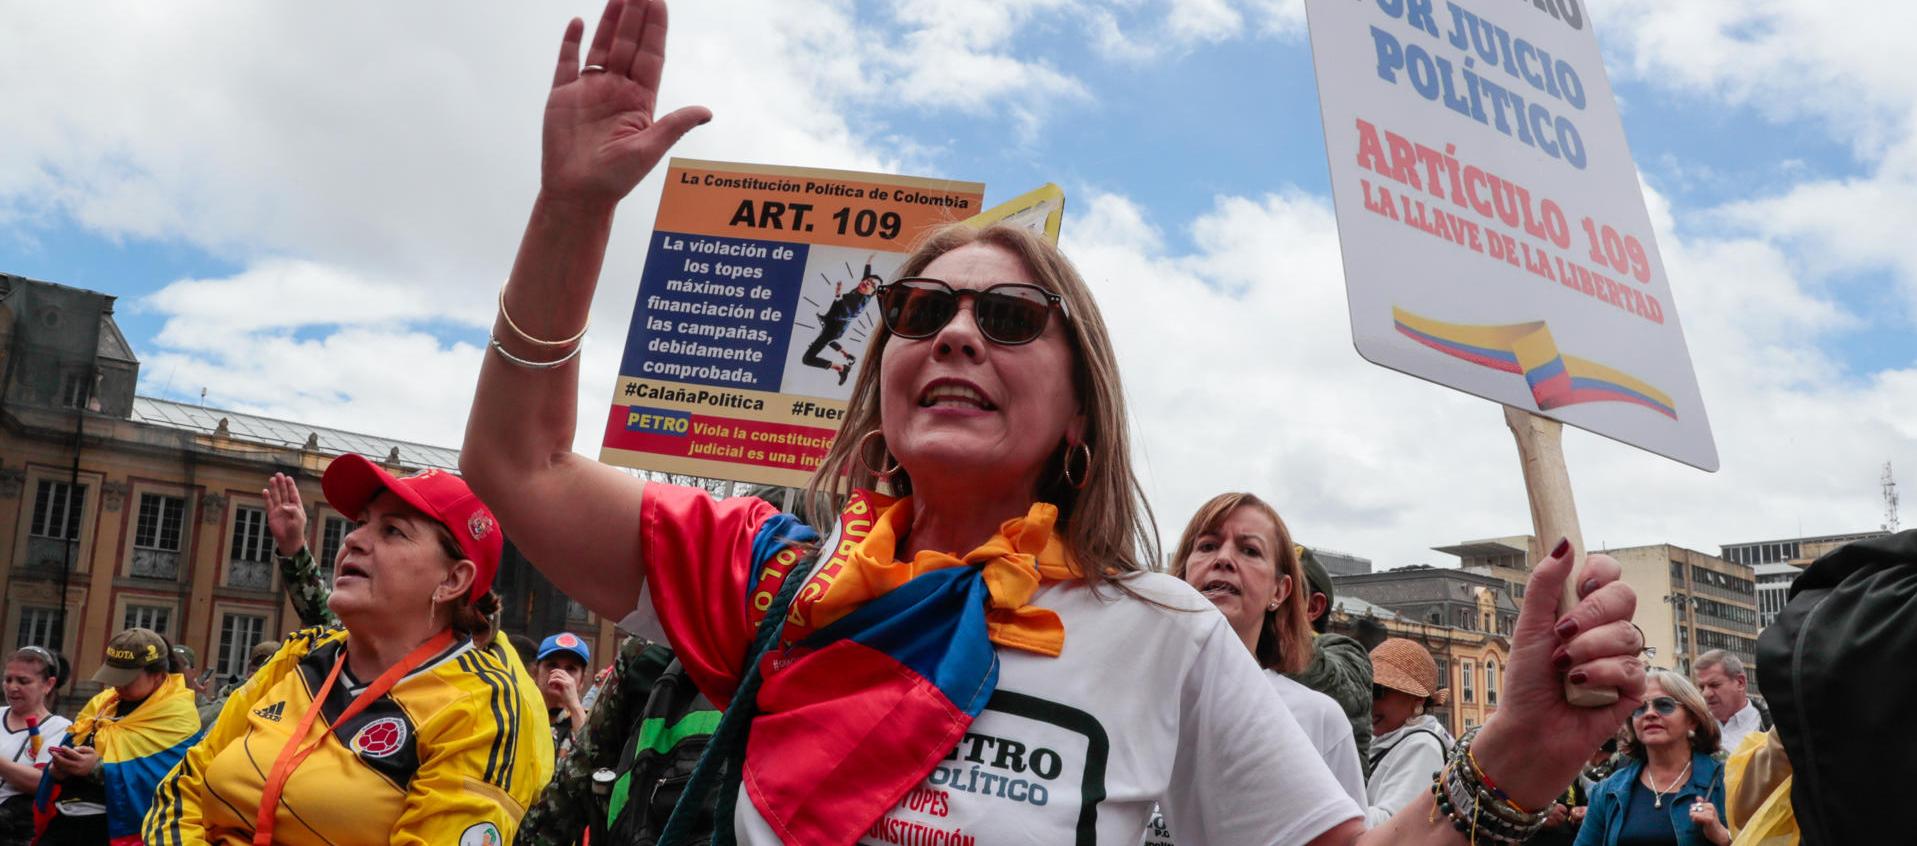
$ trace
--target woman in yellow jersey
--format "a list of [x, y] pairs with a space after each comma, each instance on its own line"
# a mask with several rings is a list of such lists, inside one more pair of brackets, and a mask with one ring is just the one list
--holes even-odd
[[143, 831], [147, 844], [366, 843], [499, 844], [511, 841], [524, 808], [551, 777], [553, 757], [537, 688], [516, 660], [473, 641], [490, 631], [484, 615], [498, 604], [490, 589], [504, 541], [492, 513], [458, 477], [437, 470], [399, 479], [356, 454], [333, 461], [321, 481], [328, 503], [361, 522], [343, 541], [328, 605], [344, 627], [307, 629], [290, 637], [277, 655], [231, 696], [209, 733], [160, 784]]

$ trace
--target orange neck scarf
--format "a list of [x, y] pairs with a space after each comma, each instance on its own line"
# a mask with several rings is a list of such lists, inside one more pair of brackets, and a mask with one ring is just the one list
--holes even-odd
[[909, 496], [885, 506], [867, 534], [835, 557], [844, 559], [829, 587], [805, 613], [813, 627], [823, 627], [921, 574], [950, 567], [965, 566], [979, 567], [991, 598], [986, 621], [990, 640], [999, 645], [1054, 657], [1064, 648], [1064, 624], [1055, 612], [1028, 604], [1044, 582], [1080, 578], [1082, 573], [1054, 530], [1058, 512], [1055, 505], [1034, 502], [1025, 516], [1004, 522], [996, 535], [963, 557], [941, 552], [921, 551], [909, 561], [895, 560], [900, 538], [910, 529], [912, 503]]

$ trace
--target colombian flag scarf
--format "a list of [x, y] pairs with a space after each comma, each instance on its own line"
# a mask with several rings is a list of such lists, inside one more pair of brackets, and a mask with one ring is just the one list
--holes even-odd
[[[114, 717], [119, 701], [117, 690], [109, 688], [89, 701], [69, 727], [65, 745], [73, 746], [91, 745], [100, 757], [100, 773], [105, 785], [109, 845], [141, 844], [140, 827], [157, 785], [202, 735], [193, 694], [180, 674], [169, 674], [159, 688], [125, 717]], [[44, 772], [35, 799], [35, 834], [43, 834], [54, 813], [61, 789], [50, 768]]]
[[[794, 601], [779, 644], [760, 665], [763, 680], [746, 752], [743, 788], [766, 821], [786, 844], [849, 844], [917, 785], [959, 740], [996, 688], [999, 665], [994, 645], [1056, 657], [1064, 647], [1065, 628], [1055, 612], [1028, 604], [1044, 582], [1079, 578], [1081, 572], [1054, 531], [1058, 509], [1036, 502], [1025, 516], [1005, 521], [997, 535], [964, 556], [928, 551], [901, 562], [894, 555], [910, 527], [911, 503], [857, 490], [841, 518], [839, 541]], [[760, 617], [803, 556], [788, 550], [757, 571], [748, 594]]]

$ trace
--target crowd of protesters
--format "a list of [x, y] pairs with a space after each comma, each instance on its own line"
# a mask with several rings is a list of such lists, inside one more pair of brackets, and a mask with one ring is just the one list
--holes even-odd
[[[1618, 563], [1599, 554], [1574, 562], [1567, 540], [1534, 564], [1511, 641], [1504, 700], [1489, 721], [1454, 736], [1436, 715], [1449, 697], [1432, 654], [1412, 638], [1356, 639], [1326, 632], [1335, 588], [1272, 504], [1250, 493], [1221, 493], [1192, 514], [1163, 573], [1154, 522], [1132, 469], [1126, 408], [1111, 342], [1090, 289], [1058, 248], [1017, 227], [944, 227], [921, 240], [890, 283], [870, 280], [882, 319], [859, 364], [837, 438], [790, 515], [761, 500], [641, 481], [573, 453], [580, 344], [616, 206], [707, 111], [691, 107], [654, 118], [667, 31], [662, 0], [611, 0], [589, 43], [577, 19], [565, 31], [545, 114], [542, 183], [482, 366], [458, 476], [438, 470], [400, 478], [360, 455], [336, 458], [319, 481], [328, 503], [356, 521], [323, 582], [295, 480], [276, 474], [262, 491], [283, 584], [302, 627], [255, 649], [245, 675], [215, 689], [194, 653], [142, 628], [110, 637], [93, 696], [70, 722], [48, 706], [69, 680], [66, 659], [33, 645], [7, 657], [0, 741], [0, 840], [10, 843], [913, 843], [1352, 843], [1735, 844], [1899, 842], [1882, 799], [1911, 773], [1903, 722], [1917, 585], [1917, 531], [1850, 545], [1813, 564], [1758, 650], [1769, 708], [1752, 697], [1745, 665], [1723, 652], [1699, 657], [1693, 678], [1650, 666]], [[597, 674], [585, 638], [554, 631], [537, 644], [501, 633], [494, 582], [506, 533], [559, 588], [632, 634]], [[1603, 704], [1572, 704], [1567, 684], [1615, 693]]]

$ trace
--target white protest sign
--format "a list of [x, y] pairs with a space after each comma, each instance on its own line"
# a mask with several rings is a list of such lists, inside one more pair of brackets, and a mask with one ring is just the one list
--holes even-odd
[[1706, 470], [1718, 468], [1716, 450], [1623, 128], [1583, 0], [1306, 0], [1355, 342], [1360, 355], [1375, 363], [1619, 440]]

